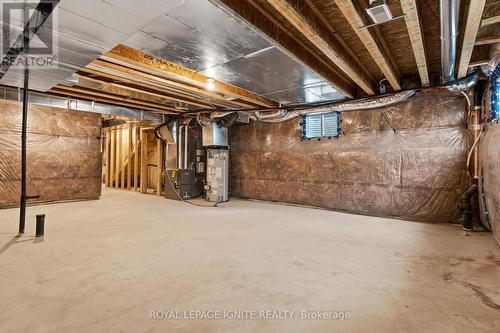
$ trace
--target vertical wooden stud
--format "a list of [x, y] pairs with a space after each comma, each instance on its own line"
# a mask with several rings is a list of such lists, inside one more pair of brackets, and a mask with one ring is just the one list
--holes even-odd
[[157, 191], [157, 195], [160, 196], [162, 195], [163, 173], [163, 147], [162, 143], [158, 138], [157, 141], [157, 187], [156, 185]]
[[120, 188], [125, 190], [125, 171], [127, 160], [127, 152], [125, 146], [124, 148], [125, 140], [125, 135], [127, 132], [126, 126], [122, 126], [121, 131], [121, 143], [120, 141], [121, 149], [121, 164], [120, 168], [121, 176]]
[[107, 127], [105, 130], [104, 128], [105, 140], [105, 149], [104, 153], [105, 165], [105, 186], [108, 187], [110, 186], [110, 166], [111, 154], [110, 150], [111, 144], [111, 133]]
[[140, 184], [141, 193], [147, 193], [148, 174], [147, 163], [147, 152], [148, 152], [147, 148], [148, 144], [147, 139], [147, 133], [145, 129], [141, 129], [140, 135], [141, 145], [141, 161]]
[[120, 177], [121, 157], [122, 157], [121, 150], [121, 132], [122, 132], [120, 127], [116, 127], [116, 148], [115, 177], [115, 188], [119, 188]]
[[134, 129], [134, 140], [135, 144], [134, 151], [134, 176], [133, 191], [137, 191], [139, 187], [138, 185], [139, 171], [139, 154], [140, 148], [139, 131], [139, 127], [136, 125]]
[[113, 126], [109, 131], [111, 139], [110, 146], [110, 162], [109, 160], [110, 167], [110, 171], [109, 186], [113, 188], [114, 180], [115, 167], [116, 155], [116, 130]]
[[133, 157], [133, 143], [132, 138], [133, 130], [132, 125], [129, 125], [128, 130], [128, 145], [127, 166], [127, 189], [130, 190], [131, 188], [132, 166], [132, 162], [131, 161]]

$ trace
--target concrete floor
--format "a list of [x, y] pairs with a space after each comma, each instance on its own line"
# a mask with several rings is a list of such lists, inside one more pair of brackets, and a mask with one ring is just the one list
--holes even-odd
[[[466, 238], [458, 226], [417, 223], [234, 199], [220, 208], [200, 208], [154, 196], [105, 189], [102, 200], [32, 207], [28, 211], [27, 234], [16, 239], [18, 210], [0, 210], [0, 332], [323, 332], [500, 332], [500, 250], [489, 233], [473, 233]], [[150, 319], [151, 311], [176, 310], [178, 318], [184, 316], [183, 310], [218, 311], [216, 315], [230, 315], [239, 310], [256, 319], [242, 320]], [[350, 320], [300, 320], [301, 311], [350, 311]], [[35, 213], [47, 213], [46, 235], [42, 242], [33, 240]], [[294, 319], [262, 320], [261, 315], [272, 317], [278, 313], [260, 313], [267, 310], [294, 311]], [[201, 312], [198, 316], [216, 314], [211, 312]]]

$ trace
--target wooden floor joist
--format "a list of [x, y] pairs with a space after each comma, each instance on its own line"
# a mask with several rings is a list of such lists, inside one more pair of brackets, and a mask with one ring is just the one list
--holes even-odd
[[407, 28], [411, 42], [413, 51], [415, 58], [422, 86], [429, 86], [430, 83], [429, 78], [428, 69], [422, 30], [421, 29], [421, 24], [418, 12], [418, 9], [416, 0], [401, 0], [401, 4], [405, 18]]
[[500, 15], [496, 16], [495, 16], [483, 19], [481, 23], [481, 27], [482, 27], [498, 23], [500, 23]]
[[[153, 57], [138, 50], [123, 45], [119, 45], [104, 56], [103, 59], [111, 60], [151, 74], [173, 79], [193, 85], [199, 88], [208, 89], [208, 77], [202, 74], [177, 65], [164, 60]], [[272, 100], [249, 91], [217, 80], [213, 81], [214, 91], [237, 98], [265, 107], [277, 107], [278, 103]]]
[[137, 102], [120, 98], [106, 94], [102, 94], [100, 93], [96, 94], [89, 91], [81, 89], [80, 90], [70, 87], [58, 86], [51, 89], [49, 93], [60, 95], [67, 96], [105, 103], [115, 105], [129, 107], [141, 110], [146, 110], [155, 112], [159, 113], [172, 114], [178, 114], [180, 110], [169, 108], [167, 109], [163, 107], [154, 105], [148, 105], [141, 102], [137, 103]]
[[475, 45], [485, 45], [492, 44], [500, 42], [500, 35], [494, 35], [496, 36], [491, 36], [479, 38], [475, 41]]
[[379, 67], [384, 75], [392, 86], [394, 90], [400, 90], [401, 88], [398, 78], [394, 70], [380, 49], [375, 40], [364, 23], [363, 20], [357, 11], [355, 6], [352, 0], [334, 0], [337, 6], [348, 21], [351, 26], [376, 63]]
[[330, 21], [326, 18], [322, 11], [318, 9], [316, 4], [316, 0], [305, 0], [305, 2], [311, 10], [315, 13], [323, 24], [330, 32], [335, 39], [341, 44], [343, 48], [347, 53], [351, 60], [357, 64], [358, 68], [362, 70], [364, 75], [370, 82], [374, 81], [374, 78], [364, 66], [359, 57], [351, 48], [345, 40], [335, 29], [332, 25]]
[[189, 85], [184, 83], [171, 80], [128, 67], [124, 64], [118, 64], [100, 60], [96, 60], [80, 71], [87, 73], [129, 83], [148, 88], [166, 92], [170, 94], [176, 93], [180, 97], [187, 97], [194, 98], [200, 96], [199, 100], [204, 101], [204, 96], [212, 100], [208, 101], [212, 104], [223, 106], [232, 106], [251, 107], [255, 105], [244, 103], [234, 100], [230, 101], [222, 94], [205, 89]]
[[486, 65], [490, 62], [490, 59], [483, 59], [485, 60], [480, 60], [472, 62], [470, 62], [468, 66], [469, 68], [472, 67]]
[[211, 108], [215, 106], [208, 103], [204, 103], [198, 99], [181, 98], [171, 94], [162, 94], [148, 91], [127, 86], [127, 85], [114, 82], [107, 82], [97, 79], [81, 75], [80, 74], [77, 86], [78, 87], [93, 89], [98, 89], [108, 93], [115, 94], [130, 98], [136, 98], [142, 101], [148, 101], [162, 103], [176, 102], [204, 108]]
[[477, 34], [481, 23], [481, 20], [486, 0], [475, 0], [470, 2], [467, 17], [465, 29], [458, 67], [458, 80], [466, 76], [472, 54], [476, 41]]
[[[361, 69], [344, 54], [346, 52], [339, 46], [333, 46], [331, 41], [327, 40], [327, 38], [323, 36], [314, 28], [315, 24], [305, 17], [300, 14], [292, 5], [285, 0], [268, 0], [268, 2], [311, 42], [360, 87], [368, 94], [374, 94], [375, 92], [373, 85]], [[345, 94], [349, 93], [338, 87], [336, 87]]]
[[[246, 0], [250, 4], [279, 30], [278, 35], [281, 32], [285, 33], [295, 44], [299, 46], [313, 58], [315, 59], [315, 63], [320, 63], [330, 72], [336, 76], [334, 80], [330, 76], [325, 76], [325, 78], [332, 86], [336, 87], [348, 97], [350, 98], [354, 97], [350, 81], [345, 76], [345, 75], [328, 60], [321, 57], [296, 36], [296, 34], [285, 27], [280, 21], [260, 6], [260, 2], [257, 0]], [[289, 49], [287, 52], [291, 52]]]

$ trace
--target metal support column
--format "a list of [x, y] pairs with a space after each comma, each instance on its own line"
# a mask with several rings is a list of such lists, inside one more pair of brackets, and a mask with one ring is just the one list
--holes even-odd
[[[24, 81], [22, 115], [22, 131], [21, 138], [22, 142], [21, 149], [21, 187], [20, 208], [19, 231], [19, 235], [23, 234], [25, 230], [26, 208], [27, 195], [26, 184], [27, 162], [26, 164], [27, 156], [26, 142], [27, 140], [27, 120], [29, 97], [29, 73], [28, 60], [30, 36], [29, 28], [29, 24], [25, 24], [23, 35], [23, 45], [25, 56]], [[25, 7], [24, 14], [25, 21], [29, 16], [29, 9]]]

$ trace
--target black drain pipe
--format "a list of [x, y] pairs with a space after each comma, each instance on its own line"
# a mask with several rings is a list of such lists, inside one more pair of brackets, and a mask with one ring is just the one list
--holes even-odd
[[463, 193], [460, 199], [459, 207], [462, 212], [463, 224], [463, 229], [467, 231], [473, 231], [473, 221], [472, 202], [472, 198], [477, 192], [478, 186], [474, 184], [467, 190]]

